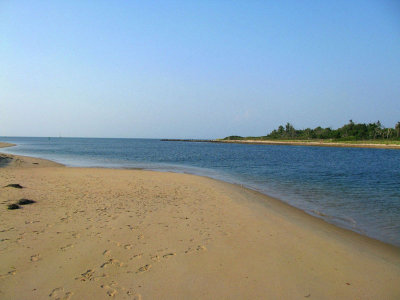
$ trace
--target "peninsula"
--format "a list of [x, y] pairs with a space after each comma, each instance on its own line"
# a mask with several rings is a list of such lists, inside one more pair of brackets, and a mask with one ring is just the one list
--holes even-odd
[[349, 123], [340, 128], [336, 129], [317, 127], [313, 129], [309, 128], [303, 130], [295, 129], [293, 125], [289, 123], [274, 130], [265, 136], [252, 136], [244, 137], [236, 135], [229, 136], [221, 139], [211, 139], [207, 140], [201, 139], [163, 139], [163, 141], [201, 142], [224, 143], [254, 144], [263, 145], [283, 145], [306, 146], [335, 147], [375, 148], [388, 149], [400, 149], [400, 122], [397, 123], [394, 128], [384, 128], [380, 122], [365, 124], [361, 123], [357, 124], [350, 120]]

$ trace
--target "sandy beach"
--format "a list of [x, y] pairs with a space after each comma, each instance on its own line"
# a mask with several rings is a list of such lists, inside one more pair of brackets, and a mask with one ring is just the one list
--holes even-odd
[[220, 139], [216, 140], [212, 140], [212, 142], [223, 143], [249, 144], [268, 145], [283, 145], [300, 146], [333, 147], [356, 148], [364, 148], [387, 149], [400, 149], [400, 145], [396, 144], [386, 143], [388, 144], [366, 143], [344, 143], [338, 142], [316, 141], [283, 141], [275, 140], [277, 141], [271, 140], [225, 140]]
[[[199, 176], [141, 170], [86, 168], [70, 168], [44, 160], [6, 154], [7, 161], [0, 170], [0, 299], [268, 299], [400, 299], [400, 249], [332, 225], [272, 198], [242, 187]], [[22, 199], [30, 199], [36, 202], [14, 210], [7, 209], [7, 205], [15, 203]], [[10, 184], [20, 184], [22, 188], [6, 187]]]

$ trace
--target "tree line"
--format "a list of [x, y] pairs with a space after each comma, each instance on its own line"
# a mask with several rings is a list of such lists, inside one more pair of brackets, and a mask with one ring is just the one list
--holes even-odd
[[[344, 141], [361, 140], [400, 140], [400, 122], [397, 122], [394, 128], [385, 128], [380, 121], [373, 123], [355, 123], [351, 120], [347, 124], [337, 129], [333, 129], [329, 127], [323, 128], [319, 126], [313, 129], [309, 128], [303, 129], [297, 129], [290, 123], [288, 123], [284, 126], [280, 126], [265, 136], [255, 138], [257, 139], [297, 139], [301, 140], [318, 139], [331, 139]], [[243, 137], [237, 136], [231, 136], [224, 139], [243, 139]]]

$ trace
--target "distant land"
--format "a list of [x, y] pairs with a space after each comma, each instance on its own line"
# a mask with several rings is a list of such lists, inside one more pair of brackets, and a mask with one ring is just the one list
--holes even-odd
[[337, 147], [352, 147], [400, 149], [400, 122], [396, 123], [394, 128], [385, 128], [379, 120], [375, 123], [354, 123], [351, 119], [349, 123], [337, 129], [317, 127], [313, 129], [309, 128], [303, 129], [296, 129], [292, 124], [288, 123], [284, 126], [280, 126], [265, 136], [254, 136], [244, 137], [236, 135], [229, 136], [222, 139], [205, 140], [187, 139], [164, 139], [163, 141], [207, 142], [222, 143], [266, 144], [267, 145], [291, 145], [314, 146]]

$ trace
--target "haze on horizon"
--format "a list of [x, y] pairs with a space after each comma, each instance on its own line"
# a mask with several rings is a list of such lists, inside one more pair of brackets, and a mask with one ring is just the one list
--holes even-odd
[[142, 2], [104, 1], [0, 1], [0, 136], [128, 137], [165, 138], [217, 138], [232, 135], [263, 135], [282, 124], [290, 122], [297, 128], [323, 126], [337, 128], [352, 119], [356, 122], [374, 122], [379, 120], [389, 128], [400, 120], [400, 2], [392, 0], [370, 1], [148, 1]]

